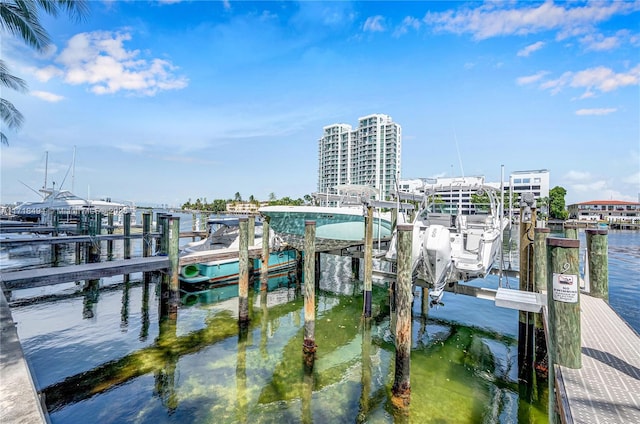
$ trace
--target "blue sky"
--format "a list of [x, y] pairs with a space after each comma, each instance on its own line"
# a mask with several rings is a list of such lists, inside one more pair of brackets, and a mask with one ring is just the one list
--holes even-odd
[[27, 80], [30, 91], [26, 95], [4, 89], [2, 94], [26, 116], [20, 131], [3, 129], [11, 144], [1, 147], [1, 201], [5, 203], [38, 199], [23, 183], [38, 190], [44, 182], [45, 151], [48, 155], [48, 182], [72, 189], [70, 169], [75, 145], [76, 161], [73, 190], [82, 197], [132, 200], [140, 204], [181, 204], [190, 198], [227, 199], [239, 192], [243, 198], [301, 197], [317, 190], [317, 143], [324, 125], [346, 123], [356, 126], [359, 117], [374, 113], [389, 114], [403, 129], [402, 178], [484, 174], [488, 181], [499, 182], [502, 164], [506, 175], [514, 171], [549, 169], [552, 187], [559, 185], [567, 189], [566, 203], [609, 199], [638, 201], [640, 188], [640, 1], [568, 2], [366, 2], [94, 1], [86, 19], [79, 23], [63, 17], [42, 19], [54, 43], [46, 53], [38, 53], [2, 33], [1, 54], [13, 73]]

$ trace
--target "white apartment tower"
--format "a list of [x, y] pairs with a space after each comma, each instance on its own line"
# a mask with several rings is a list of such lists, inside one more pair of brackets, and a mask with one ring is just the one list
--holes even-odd
[[381, 194], [381, 199], [386, 199], [391, 191], [395, 191], [396, 179], [400, 179], [401, 159], [401, 126], [393, 121], [390, 116], [382, 114], [373, 114], [359, 118], [358, 128], [354, 130], [349, 124], [335, 124], [323, 127], [323, 135], [318, 142], [319, 149], [318, 154], [319, 159], [318, 176], [318, 193], [337, 194], [335, 187], [340, 184], [354, 184], [371, 186], [379, 190]]

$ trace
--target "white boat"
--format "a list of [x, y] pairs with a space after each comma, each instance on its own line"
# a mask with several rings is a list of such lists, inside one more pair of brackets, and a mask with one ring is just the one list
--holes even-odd
[[[180, 272], [179, 279], [183, 290], [192, 291], [218, 284], [236, 284], [239, 276], [239, 259], [225, 259], [191, 264], [183, 266]], [[208, 219], [209, 235], [204, 239], [186, 244], [180, 248], [180, 255], [184, 256], [192, 253], [199, 252], [233, 248], [238, 249], [240, 244], [239, 218], [234, 217]], [[270, 275], [289, 269], [296, 264], [296, 254], [294, 250], [281, 250], [271, 237], [269, 246], [271, 250], [267, 264]], [[262, 246], [263, 236], [262, 225], [261, 221], [256, 221], [253, 246]], [[252, 267], [256, 275], [261, 272], [262, 261], [254, 257]]]
[[130, 212], [134, 215], [135, 207], [131, 204], [120, 203], [107, 200], [88, 200], [80, 197], [67, 190], [45, 189], [40, 190], [44, 195], [43, 201], [34, 202], [25, 202], [17, 206], [12, 210], [13, 214], [23, 219], [38, 220], [55, 210], [58, 214], [59, 220], [74, 220], [79, 214], [90, 213], [95, 213], [99, 212], [106, 216], [110, 212], [116, 216], [120, 216], [126, 212]]
[[[453, 180], [446, 184], [436, 184], [426, 187], [424, 197], [413, 223], [412, 254], [412, 263], [413, 277], [426, 283], [430, 289], [430, 297], [433, 304], [440, 302], [446, 285], [455, 282], [483, 278], [490, 272], [498, 257], [502, 240], [502, 233], [508, 221], [503, 219], [496, 188], [484, 184], [474, 183], [472, 179]], [[396, 260], [396, 234], [386, 255], [387, 260]]]
[[[259, 209], [260, 214], [269, 219], [269, 225], [274, 231], [285, 243], [298, 250], [304, 250], [305, 234], [305, 221], [315, 221], [316, 233], [315, 247], [317, 252], [324, 251], [337, 250], [364, 243], [366, 207], [360, 206], [341, 206], [337, 207], [317, 206], [267, 206]], [[392, 234], [392, 225], [390, 217], [374, 216], [373, 233], [373, 239], [390, 238]]]

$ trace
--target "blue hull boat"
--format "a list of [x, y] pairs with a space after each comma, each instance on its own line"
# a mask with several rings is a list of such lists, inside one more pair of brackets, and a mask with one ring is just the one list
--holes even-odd
[[[235, 280], [236, 284], [239, 277], [239, 261], [235, 259], [224, 260], [211, 262], [186, 265], [182, 268], [179, 277], [181, 285], [205, 284], [211, 284], [227, 282]], [[289, 250], [271, 252], [268, 263], [268, 272], [272, 273], [283, 269], [290, 268], [296, 264], [296, 251], [291, 249]], [[262, 264], [260, 259], [252, 259], [254, 274], [260, 275]]]

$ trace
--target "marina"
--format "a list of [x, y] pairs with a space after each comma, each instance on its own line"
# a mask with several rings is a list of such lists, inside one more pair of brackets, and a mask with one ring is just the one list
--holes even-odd
[[[389, 361], [386, 366], [393, 368], [388, 348], [393, 351], [393, 338], [389, 338], [389, 334], [391, 316], [385, 315], [385, 305], [389, 300], [384, 285], [380, 285], [377, 282], [372, 289], [372, 297], [374, 300], [372, 314], [376, 323], [371, 325], [370, 336], [368, 336], [361, 323], [357, 321], [348, 322], [354, 318], [347, 318], [346, 316], [335, 323], [334, 320], [338, 320], [334, 314], [340, 310], [335, 310], [335, 304], [333, 302], [338, 302], [337, 305], [343, 304], [346, 300], [349, 305], [354, 305], [355, 310], [349, 315], [352, 317], [354, 311], [356, 315], [360, 314], [365, 306], [362, 302], [367, 300], [362, 298], [362, 295], [357, 295], [365, 289], [363, 282], [365, 280], [364, 275], [358, 270], [360, 276], [355, 280], [350, 277], [353, 272], [352, 265], [352, 257], [339, 257], [334, 255], [322, 255], [319, 277], [319, 287], [322, 290], [318, 294], [318, 322], [316, 323], [317, 334], [314, 336], [318, 344], [318, 354], [316, 359], [316, 368], [324, 370], [327, 363], [324, 355], [333, 353], [334, 349], [339, 349], [335, 352], [342, 352], [336, 358], [353, 358], [347, 362], [355, 361], [354, 364], [364, 361], [364, 357], [358, 359], [348, 354], [345, 356], [345, 352], [350, 351], [351, 348], [346, 351], [348, 345], [355, 343], [356, 345], [362, 344], [363, 337], [371, 337], [371, 343], [367, 349], [377, 350], [379, 359], [386, 358], [384, 361]], [[606, 408], [602, 411], [601, 405], [608, 404], [611, 405], [611, 413], [635, 419], [634, 413], [638, 409], [633, 408], [633, 402], [637, 400], [633, 397], [636, 392], [633, 388], [637, 386], [638, 380], [634, 373], [639, 369], [638, 364], [633, 361], [637, 361], [637, 331], [634, 330], [614, 313], [606, 321], [614, 326], [606, 330], [607, 335], [615, 336], [616, 334], [624, 334], [626, 342], [633, 350], [630, 353], [623, 353], [628, 351], [628, 348], [621, 347], [620, 350], [615, 350], [615, 355], [611, 350], [618, 349], [616, 337], [614, 339], [598, 345], [598, 350], [603, 352], [604, 357], [611, 360], [615, 356], [617, 358], [613, 368], [619, 375], [611, 372], [612, 361], [594, 360], [595, 354], [595, 349], [593, 344], [583, 346], [581, 374], [589, 375], [595, 373], [596, 375], [604, 375], [601, 369], [604, 366], [607, 370], [604, 374], [611, 379], [609, 381], [599, 381], [599, 386], [588, 386], [598, 388], [600, 387], [613, 387], [618, 384], [624, 384], [624, 387], [631, 388], [626, 392], [629, 397], [622, 404], [618, 405], [619, 399], [603, 398], [602, 393], [607, 394], [613, 393], [609, 390], [603, 390], [602, 393], [582, 392], [571, 386], [572, 381], [574, 384], [577, 382], [583, 391], [584, 385], [580, 384], [582, 377], [575, 378], [571, 372], [576, 372], [572, 369], [566, 369], [559, 366], [556, 376], [559, 380], [559, 387], [563, 388], [558, 394], [560, 399], [564, 399], [564, 403], [559, 402], [560, 405], [567, 405], [567, 410], [561, 409], [563, 414], [568, 414], [561, 420], [563, 422], [570, 422], [566, 417], [573, 419], [573, 422], [586, 422], [581, 420], [581, 417], [595, 416], [593, 414], [601, 414], [605, 418], [607, 417]], [[512, 344], [517, 340], [517, 328], [515, 332], [512, 326], [507, 325], [506, 328], [501, 328], [507, 321], [518, 322], [517, 312], [509, 309], [497, 308], [494, 305], [489, 308], [496, 311], [504, 311], [506, 315], [501, 319], [500, 314], [492, 312], [494, 319], [489, 319], [488, 322], [482, 323], [482, 320], [479, 321], [477, 316], [471, 318], [471, 321], [466, 321], [465, 315], [467, 315], [476, 308], [478, 311], [483, 310], [492, 304], [481, 298], [476, 299], [467, 296], [459, 296], [452, 293], [445, 299], [445, 304], [442, 307], [426, 308], [422, 299], [422, 290], [419, 287], [414, 290], [413, 313], [412, 313], [413, 327], [419, 330], [418, 337], [412, 342], [412, 350], [424, 343], [425, 350], [423, 354], [427, 356], [422, 360], [420, 354], [417, 359], [415, 356], [417, 352], [412, 353], [412, 399], [421, 399], [418, 403], [422, 403], [422, 399], [427, 399], [431, 397], [422, 391], [426, 389], [417, 377], [422, 373], [420, 364], [434, 353], [434, 342], [441, 339], [445, 344], [443, 347], [448, 346], [449, 338], [445, 334], [440, 334], [441, 327], [452, 329], [458, 324], [452, 324], [456, 322], [469, 322], [473, 330], [470, 330], [474, 335], [477, 331], [488, 331], [485, 329], [494, 327], [497, 324], [502, 323], [499, 327], [490, 331], [496, 331], [506, 337], [512, 337], [512, 342], [506, 342], [507, 344], [503, 348], [493, 351], [498, 347], [492, 346], [493, 343], [498, 343], [499, 346], [503, 342], [499, 342], [500, 338], [495, 339], [495, 342], [481, 342], [481, 346], [485, 346], [483, 349], [486, 349], [487, 345], [495, 358], [490, 361], [495, 365], [489, 367], [489, 370], [499, 364], [499, 369], [507, 365], [509, 369], [516, 369], [516, 375], [510, 374], [510, 377], [508, 375], [502, 375], [502, 377], [493, 377], [499, 379], [504, 378], [505, 387], [511, 387], [515, 382], [520, 382], [517, 375], [518, 364], [513, 362], [513, 355], [509, 355], [503, 359], [498, 359], [500, 356], [498, 352], [505, 348], [507, 351], [516, 349], [516, 344]], [[122, 389], [115, 389], [121, 386], [123, 382], [132, 382], [143, 377], [147, 372], [155, 372], [157, 376], [167, 372], [166, 365], [161, 368], [146, 368], [136, 370], [132, 368], [130, 371], [124, 371], [129, 367], [124, 365], [129, 363], [138, 363], [144, 357], [155, 356], [161, 353], [157, 349], [164, 349], [162, 346], [156, 347], [155, 350], [140, 350], [140, 354], [136, 353], [137, 350], [131, 351], [132, 357], [124, 357], [113, 364], [113, 366], [105, 364], [107, 368], [100, 366], [94, 370], [95, 376], [91, 377], [84, 372], [80, 372], [76, 377], [70, 376], [64, 379], [64, 385], [56, 384], [52, 379], [51, 384], [45, 382], [51, 378], [47, 376], [43, 387], [42, 376], [39, 376], [37, 371], [35, 380], [40, 385], [36, 391], [46, 393], [47, 408], [54, 419], [53, 422], [71, 422], [83, 415], [73, 415], [75, 418], [61, 418], [69, 413], [75, 414], [81, 411], [72, 412], [78, 409], [70, 405], [84, 403], [81, 400], [83, 398], [88, 400], [101, 393], [106, 396], [114, 390], [117, 392]], [[182, 353], [180, 346], [187, 342], [180, 338], [179, 334], [187, 335], [192, 334], [188, 328], [195, 324], [197, 328], [202, 324], [198, 325], [194, 322], [187, 324], [184, 321], [180, 321], [194, 313], [197, 315], [205, 313], [206, 310], [213, 311], [210, 309], [221, 311], [219, 313], [222, 313], [222, 309], [216, 309], [229, 307], [230, 309], [223, 309], [231, 312], [231, 316], [223, 319], [221, 315], [218, 319], [231, 320], [231, 322], [238, 319], [238, 311], [237, 290], [235, 294], [211, 294], [211, 293], [200, 293], [194, 303], [193, 296], [190, 301], [190, 306], [185, 304], [179, 307], [178, 313], [180, 317], [173, 325], [177, 325], [176, 330], [182, 328], [175, 336], [159, 334], [160, 341], [165, 337], [171, 340], [173, 355], [176, 354], [180, 357], [192, 355], [194, 351], [188, 349]], [[254, 337], [265, 337], [259, 334], [262, 330], [257, 330], [257, 325], [261, 326], [261, 318], [258, 315], [266, 313], [266, 317], [271, 317], [272, 312], [277, 315], [278, 312], [275, 312], [279, 308], [284, 308], [288, 310], [286, 304], [295, 307], [303, 306], [296, 299], [299, 299], [301, 285], [290, 278], [296, 273], [288, 273], [279, 279], [276, 278], [276, 282], [269, 285], [269, 291], [267, 293], [273, 296], [269, 302], [265, 298], [264, 305], [259, 285], [254, 285], [256, 291], [249, 290], [249, 304], [252, 305], [253, 313], [251, 312], [250, 327], [256, 329], [249, 332], [258, 331]], [[264, 403], [265, 399], [271, 399], [272, 397], [264, 398], [264, 390], [271, 386], [263, 386], [262, 395], [258, 399], [251, 395], [253, 389], [249, 389], [252, 385], [246, 381], [244, 383], [248, 391], [237, 392], [237, 387], [233, 391], [237, 393], [245, 393], [246, 401], [241, 399], [230, 400], [236, 407], [222, 412], [221, 422], [235, 422], [239, 420], [242, 421], [242, 417], [237, 416], [238, 413], [246, 412], [246, 419], [256, 420], [258, 422], [262, 419], [269, 421], [271, 417], [274, 418], [280, 413], [273, 410], [269, 411], [269, 402]], [[158, 277], [152, 277], [151, 274], [141, 279], [143, 282], [120, 284], [120, 289], [115, 292], [106, 292], [101, 297], [113, 298], [113, 294], [123, 291], [123, 302], [125, 290], [127, 293], [127, 315], [131, 311], [130, 302], [136, 296], [143, 304], [140, 310], [152, 315], [151, 311], [158, 307], [158, 330], [162, 328], [161, 324], [163, 321], [160, 303], [155, 306], [144, 305], [145, 299], [147, 299], [146, 302], [160, 302], [161, 297], [159, 299], [153, 300], [154, 296], [150, 296], [160, 285]], [[367, 380], [366, 374], [360, 376], [366, 379], [362, 381], [356, 387], [360, 387], [356, 391], [362, 391], [361, 395], [364, 395], [365, 391], [372, 394], [372, 397], [367, 396], [365, 399], [360, 396], [360, 400], [357, 403], [359, 406], [358, 409], [363, 409], [363, 402], [370, 407], [364, 409], [371, 412], [367, 415], [371, 422], [390, 422], [398, 419], [395, 410], [384, 406], [384, 402], [376, 401], [379, 395], [374, 395], [381, 392], [369, 392], [375, 388], [379, 391], [385, 386], [370, 385], [371, 383], [365, 383]], [[276, 378], [272, 384], [278, 381], [276, 376], [281, 375], [286, 380], [281, 381], [276, 384], [292, 388], [285, 392], [278, 391], [273, 394], [280, 393], [274, 399], [281, 399], [279, 402], [285, 401], [285, 404], [296, 401], [304, 401], [307, 392], [303, 392], [309, 388], [305, 388], [304, 383], [298, 389], [295, 382], [295, 371], [293, 376], [288, 374], [291, 371], [277, 370], [280, 365], [276, 366], [276, 373], [271, 377]], [[516, 403], [522, 405], [518, 408], [516, 413], [517, 418], [522, 414], [533, 414], [533, 418], [528, 419], [533, 422], [548, 422], [544, 385], [536, 388], [542, 392], [538, 394], [538, 401], [525, 408], [529, 412], [522, 412], [519, 408], [527, 404], [525, 399], [519, 395], [516, 396]], [[322, 400], [315, 400], [312, 402], [308, 398], [307, 401], [310, 403], [306, 406], [312, 409], [310, 411], [304, 412], [304, 406], [298, 406], [303, 408], [302, 413], [310, 413], [311, 417], [301, 416], [297, 418], [291, 417], [294, 422], [308, 418], [321, 421], [325, 418], [340, 421], [351, 413], [348, 412], [350, 407], [343, 405], [343, 409], [339, 409], [339, 416], [325, 416], [317, 408], [322, 408]], [[410, 416], [412, 421], [415, 417], [421, 417], [420, 419], [425, 422], [432, 420], [445, 419], [444, 413], [439, 407], [428, 401], [427, 404], [417, 408], [414, 405], [415, 402], [410, 405]], [[495, 405], [501, 405], [505, 409], [492, 419], [497, 422], [511, 422], [514, 412], [506, 412], [510, 408], [506, 406], [515, 399], [511, 397], [514, 395], [510, 390], [503, 393], [499, 391], [487, 396], [498, 396], [492, 401]], [[584, 320], [582, 325], [586, 343], [590, 343], [585, 329], [597, 328], [595, 323], [591, 321], [603, 316], [602, 311], [591, 313], [592, 303], [585, 299], [589, 297], [586, 294], [581, 296], [581, 309], [584, 310], [581, 319]], [[459, 287], [475, 286], [483, 290], [485, 293], [494, 293], [493, 301], [497, 303], [495, 294], [505, 292], [506, 287], [502, 283], [497, 283], [497, 276], [488, 276], [485, 280], [476, 280], [476, 283], [459, 285]], [[326, 334], [325, 331], [342, 333], [340, 327], [336, 329], [333, 325], [345, 326], [345, 329], [355, 325], [352, 330], [357, 330], [355, 334], [350, 331], [347, 331], [350, 335], [346, 337], [351, 340], [351, 337], [357, 337], [343, 347], [333, 346], [330, 338], [318, 335]], [[331, 392], [339, 387], [344, 387], [344, 384], [352, 384], [336, 375], [328, 380], [333, 382], [324, 382], [321, 387], [327, 387], [319, 392], [316, 392], [316, 389], [320, 390], [315, 382], [311, 390], [311, 400], [314, 396], [313, 393], [316, 393], [315, 397], [320, 396], [320, 393]], [[233, 330], [228, 334], [225, 333], [220, 335], [220, 338], [211, 339], [205, 336], [202, 347], [206, 350], [215, 349], [216, 344], [233, 337]], [[464, 415], [464, 406], [460, 412], [463, 422], [474, 422], [487, 415], [488, 411], [478, 412], [481, 415], [475, 415], [471, 412], [471, 415]], [[162, 392], [166, 394], [160, 396], [161, 405], [166, 402], [171, 402], [171, 390], [179, 390], [182, 385], [177, 383], [174, 379], [173, 388], [167, 387], [168, 392]], [[85, 386], [86, 383], [79, 384], [87, 377], [88, 381], [101, 381], [100, 389], [87, 386], [86, 389], [79, 389]], [[292, 348], [295, 345], [302, 346], [302, 341], [298, 344], [291, 339], [289, 344], [294, 344], [284, 350], [288, 352], [285, 355], [297, 355], [293, 351], [300, 351]], [[39, 309], [39, 302], [36, 300], [35, 303], [27, 303], [26, 306], [19, 307], [15, 311], [26, 310], [31, 308]], [[379, 276], [387, 276], [388, 281], [392, 281], [389, 271], [378, 270], [379, 266], [382, 266], [379, 262], [374, 273], [378, 272]], [[146, 325], [148, 329], [142, 332], [147, 332], [154, 326], [150, 321], [144, 324], [145, 318], [142, 316], [137, 317], [142, 320], [143, 327]], [[75, 296], [79, 300], [85, 299], [86, 304], [88, 293], [81, 291]], [[463, 337], [463, 350], [472, 349], [472, 345], [465, 345], [474, 338], [466, 339]], [[468, 394], [474, 399], [483, 396], [482, 391]], [[256, 257], [260, 255], [259, 249], [253, 248], [249, 254]], [[119, 418], [113, 418], [112, 422], [129, 421], [120, 415]], [[526, 384], [514, 393], [526, 393]], [[251, 376], [257, 370], [245, 362], [245, 369], [253, 369]], [[324, 373], [316, 373], [314, 378], [320, 378], [323, 382], [326, 377], [321, 377]], [[626, 326], [631, 333], [621, 332], [620, 326]], [[172, 408], [182, 409], [178, 406], [172, 407], [170, 404], [166, 404], [167, 411], [173, 410]], [[204, 259], [204, 257], [188, 259], [195, 263]], [[384, 373], [380, 375], [376, 374], [376, 379], [383, 379], [379, 381], [385, 381]], [[163, 415], [160, 410], [154, 409], [156, 418]], [[189, 340], [201, 339], [202, 336], [189, 336]], [[340, 374], [351, 369], [349, 364], [344, 364], [347, 368], [340, 368], [344, 370]], [[479, 357], [474, 357], [474, 360], [486, 361], [481, 354]], [[162, 267], [166, 268], [169, 259], [160, 257], [165, 261]], [[454, 331], [461, 331], [463, 335], [467, 330], [464, 329], [464, 326]], [[127, 327], [132, 322], [131, 317], [126, 318]], [[588, 407], [595, 405], [596, 412], [588, 410]], [[100, 307], [103, 312], [101, 314], [111, 315], [111, 312], [107, 312]], [[251, 352], [251, 344], [243, 348]], [[104, 300], [101, 300], [92, 307], [98, 307]], [[136, 261], [136, 258], [128, 259], [127, 261], [117, 261], [118, 262]], [[471, 372], [474, 379], [478, 378], [476, 372]], [[69, 298], [65, 302], [74, 302], [73, 297]], [[132, 372], [130, 377], [125, 377], [126, 372]], [[602, 308], [602, 305], [596, 301], [597, 308]], [[242, 380], [235, 379], [237, 384], [242, 384]], [[5, 276], [14, 273], [3, 273], [3, 282]], [[208, 300], [215, 299], [216, 301], [212, 303], [207, 303]], [[304, 374], [300, 376], [301, 382], [304, 382]], [[441, 389], [445, 388], [448, 385], [443, 382]], [[604, 309], [612, 309], [605, 303]], [[455, 337], [459, 345], [460, 335]], [[433, 364], [435, 368], [442, 367], [442, 365]], [[59, 267], [60, 270], [74, 265]], [[99, 265], [108, 263], [87, 264], [86, 265]], [[244, 410], [242, 408], [238, 409], [242, 404], [247, 408]], [[447, 420], [456, 419], [449, 415]], [[592, 399], [591, 402], [584, 402], [585, 399]], [[231, 254], [226, 252], [219, 252], [219, 254]], [[336, 400], [335, 396], [331, 398], [334, 403]], [[475, 302], [480, 302], [482, 305], [475, 305]], [[245, 361], [248, 359], [247, 353], [245, 353]], [[123, 316], [119, 317], [122, 325]], [[266, 411], [266, 418], [261, 418]], [[295, 329], [295, 327], [290, 328], [289, 332]], [[473, 370], [477, 365], [470, 366]], [[142, 247], [137, 252], [142, 253]], [[24, 319], [21, 318], [19, 322], [24, 322]], [[616, 296], [612, 294], [612, 301]], [[19, 295], [15, 301], [19, 302]], [[30, 356], [27, 349], [27, 358]], [[151, 259], [151, 258], [138, 258], [138, 259]], [[286, 366], [284, 361], [281, 366]], [[115, 310], [123, 310], [116, 307]], [[170, 334], [173, 334], [173, 330], [170, 330]], [[371, 334], [377, 334], [377, 336], [371, 336]], [[110, 302], [117, 301], [115, 298]], [[362, 346], [364, 353], [365, 345]], [[13, 293], [18, 295], [19, 291]], [[213, 312], [216, 317], [218, 313]], [[289, 310], [288, 315], [293, 311]], [[489, 339], [492, 339], [494, 336], [490, 336]], [[505, 359], [510, 356], [512, 359]], [[85, 265], [75, 265], [75, 266], [85, 266]], [[236, 360], [241, 360], [240, 356]], [[113, 383], [108, 383], [108, 381], [113, 381]], [[109, 377], [110, 372], [113, 376]], [[133, 293], [139, 293], [133, 296]], [[480, 378], [480, 381], [483, 381], [483, 378]], [[633, 337], [635, 336], [636, 344]], [[218, 389], [214, 389], [216, 393]], [[225, 327], [229, 324], [224, 324]], [[195, 307], [198, 311], [193, 309]], [[97, 355], [99, 357], [104, 355]], [[419, 335], [422, 332], [422, 336]]]

